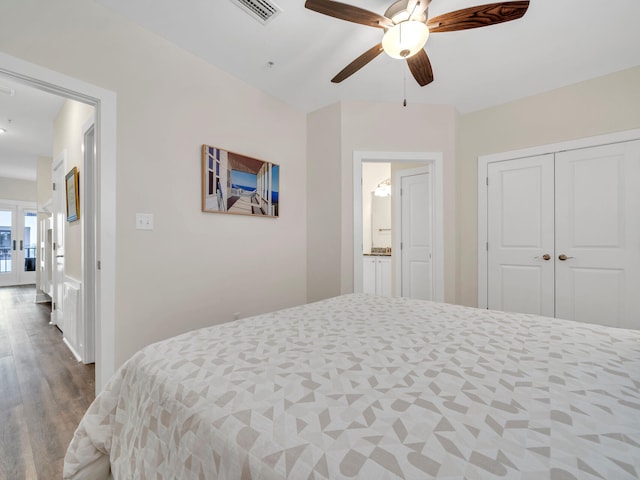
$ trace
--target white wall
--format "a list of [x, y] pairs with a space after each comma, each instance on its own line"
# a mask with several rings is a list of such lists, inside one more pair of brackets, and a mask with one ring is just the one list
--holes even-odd
[[36, 182], [32, 181], [9, 178], [0, 177], [0, 200], [11, 200], [31, 202], [37, 202], [37, 187]]
[[[115, 345], [116, 364], [120, 364], [143, 345], [187, 330], [231, 320], [235, 311], [244, 316], [306, 302], [306, 228], [304, 220], [306, 209], [306, 116], [160, 38], [128, 22], [92, 2], [81, 0], [20, 0], [0, 3], [0, 47], [5, 53], [52, 69], [117, 93], [117, 195]], [[281, 165], [279, 219], [201, 213], [200, 208], [200, 148], [203, 142]], [[135, 231], [135, 212], [154, 213], [154, 231]]]
[[[83, 127], [94, 115], [95, 107], [72, 100], [66, 100], [54, 121], [53, 134], [53, 157], [56, 158], [66, 149], [66, 163], [64, 167], [65, 176], [74, 167], [78, 169], [80, 185], [85, 182], [84, 173], [84, 165], [82, 148], [84, 137]], [[82, 225], [85, 215], [81, 207], [79, 220], [72, 222], [65, 222], [65, 275], [80, 281], [82, 280]], [[85, 201], [80, 197], [81, 205]], [[63, 184], [60, 188], [67, 188]]]
[[458, 303], [473, 306], [477, 305], [477, 156], [548, 144], [574, 139], [633, 129], [640, 127], [640, 67], [631, 69], [466, 115], [460, 117], [458, 138], [457, 201], [457, 239], [459, 256], [456, 299]]

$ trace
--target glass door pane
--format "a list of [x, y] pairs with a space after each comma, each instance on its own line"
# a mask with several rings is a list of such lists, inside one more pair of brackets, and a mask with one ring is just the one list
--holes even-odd
[[0, 274], [7, 274], [13, 272], [12, 262], [14, 249], [13, 226], [13, 214], [14, 210], [10, 209], [0, 208]]
[[30, 210], [24, 210], [24, 242], [21, 246], [24, 250], [24, 272], [35, 272], [36, 270], [37, 231], [37, 212]]

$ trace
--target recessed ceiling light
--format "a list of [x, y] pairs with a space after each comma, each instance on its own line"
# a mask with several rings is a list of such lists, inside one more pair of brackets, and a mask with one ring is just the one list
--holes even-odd
[[1, 85], [0, 86], [0, 93], [2, 93], [10, 96], [14, 96], [15, 94], [15, 90], [12, 88]]

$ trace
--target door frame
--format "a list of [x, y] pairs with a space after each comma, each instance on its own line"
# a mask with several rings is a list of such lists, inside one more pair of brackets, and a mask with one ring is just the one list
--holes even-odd
[[[54, 191], [51, 198], [52, 226], [52, 242], [55, 248], [52, 252], [52, 307], [50, 324], [57, 326], [64, 332], [64, 306], [61, 300], [64, 290], [65, 274], [63, 269], [61, 274], [61, 278], [58, 278], [58, 263], [57, 263], [60, 235], [57, 215], [61, 213], [57, 210], [63, 206], [57, 204]], [[63, 149], [53, 159], [51, 167], [53, 183], [59, 183], [56, 187], [60, 192], [64, 192], [65, 184], [65, 177], [67, 165], [67, 150]], [[61, 176], [59, 180], [55, 172], [59, 169]], [[63, 224], [62, 233], [61, 233], [64, 238], [65, 233]], [[65, 248], [66, 242], [63, 237], [63, 249]], [[65, 220], [66, 220], [66, 211], [63, 211]], [[57, 195], [64, 197], [63, 193]], [[62, 322], [62, 327], [59, 326]], [[83, 210], [81, 205], [81, 211]]]
[[[393, 237], [393, 251], [399, 253], [394, 264], [394, 274], [395, 280], [394, 284], [396, 293], [402, 292], [402, 251], [400, 245], [403, 239], [402, 234], [402, 197], [397, 195], [393, 197], [393, 209], [394, 215], [393, 230], [398, 233]], [[420, 174], [427, 174], [429, 179], [429, 188], [431, 199], [431, 211], [433, 219], [433, 185], [432, 164], [428, 165], [396, 172], [393, 179], [394, 185], [401, 185], [402, 178]], [[432, 284], [432, 298], [435, 298], [435, 280]], [[432, 263], [432, 273], [433, 271], [433, 261]], [[431, 242], [433, 246], [433, 237]], [[432, 260], [434, 256], [432, 252]]]
[[[80, 80], [0, 52], [0, 78], [4, 76], [34, 88], [91, 105], [95, 107], [97, 153], [94, 178], [84, 177], [89, 182], [86, 186], [86, 194], [91, 196], [92, 202], [84, 212], [85, 219], [90, 216], [94, 222], [84, 222], [85, 239], [90, 238], [86, 229], [95, 224], [95, 243], [86, 245], [87, 251], [91, 252], [83, 269], [83, 286], [95, 281], [96, 287], [95, 292], [87, 292], [87, 288], [83, 288], [81, 301], [85, 309], [83, 313], [94, 317], [96, 329], [95, 335], [96, 355], [95, 383], [96, 393], [100, 392], [107, 381], [115, 371], [115, 303], [116, 239], [116, 93]], [[93, 297], [90, 302], [86, 300], [87, 295]], [[89, 261], [92, 256], [96, 261]], [[95, 310], [87, 311], [88, 307]]]
[[[90, 292], [81, 299], [81, 306], [83, 313], [83, 333], [81, 354], [83, 363], [94, 363], [96, 358], [95, 354], [96, 336], [96, 316], [89, 313], [96, 311], [96, 299], [100, 296], [96, 291], [96, 277], [87, 275], [83, 279], [82, 291]], [[80, 182], [80, 211], [96, 211], [96, 195], [88, 195], [86, 183], [93, 185], [98, 184], [96, 151], [92, 154], [93, 162], [87, 162], [86, 143], [87, 133], [93, 130], [94, 138], [94, 147], [97, 147], [97, 134], [95, 112], [94, 108], [94, 114], [82, 125], [82, 158], [83, 176], [89, 182]], [[97, 246], [96, 230], [97, 215], [82, 217], [83, 227], [81, 234], [81, 264], [84, 272], [85, 266], [89, 264], [95, 265], [97, 261], [96, 253], [99, 248], [87, 248], [92, 245]]]
[[371, 151], [353, 151], [353, 160], [353, 272], [354, 292], [363, 292], [362, 257], [362, 163], [392, 163], [401, 162], [405, 163], [418, 162], [429, 164], [433, 177], [433, 253], [432, 257], [433, 267], [434, 301], [444, 302], [444, 241], [443, 186], [443, 152], [393, 152]]
[[477, 296], [478, 308], [488, 309], [488, 232], [487, 228], [488, 216], [487, 203], [488, 187], [488, 163], [518, 159], [547, 154], [553, 154], [565, 151], [623, 142], [640, 139], [640, 129], [634, 129], [625, 131], [588, 137], [504, 152], [493, 154], [478, 156], [478, 199], [477, 250], [478, 262], [477, 266], [478, 278], [478, 287]]

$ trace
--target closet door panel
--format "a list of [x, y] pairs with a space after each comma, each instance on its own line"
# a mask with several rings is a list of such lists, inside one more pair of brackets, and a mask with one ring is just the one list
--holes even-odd
[[640, 141], [635, 141], [557, 153], [555, 162], [556, 244], [556, 317], [629, 328], [640, 328]]
[[543, 155], [535, 157], [497, 162], [488, 164], [488, 308], [493, 309], [554, 316], [553, 224], [553, 155]]

